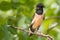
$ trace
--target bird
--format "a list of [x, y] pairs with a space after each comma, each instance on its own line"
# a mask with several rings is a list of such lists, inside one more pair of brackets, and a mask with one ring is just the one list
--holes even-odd
[[[35, 12], [32, 19], [31, 23], [29, 27], [29, 30], [32, 32], [34, 32], [39, 29], [39, 28], [43, 21], [45, 17], [44, 13], [43, 12], [44, 5], [42, 3], [38, 3], [36, 6]], [[34, 34], [31, 33], [28, 35], [32, 36]]]

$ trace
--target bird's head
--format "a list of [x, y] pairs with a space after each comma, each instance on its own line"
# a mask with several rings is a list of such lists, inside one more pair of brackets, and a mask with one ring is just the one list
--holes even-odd
[[43, 7], [45, 6], [41, 3], [39, 3], [38, 5], [37, 3], [36, 10], [38, 10], [45, 8]]

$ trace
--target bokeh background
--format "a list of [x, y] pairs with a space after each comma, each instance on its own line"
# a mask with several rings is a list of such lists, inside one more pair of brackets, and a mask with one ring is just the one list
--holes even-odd
[[36, 4], [41, 3], [43, 3], [45, 6], [44, 10], [45, 18], [45, 19], [42, 24], [40, 28], [40, 31], [45, 34], [47, 34], [53, 37], [54, 39], [55, 40], [60, 40], [60, 0], [0, 0], [0, 40], [45, 40], [47, 39], [43, 37], [39, 37], [35, 35], [34, 35], [31, 37], [29, 37], [28, 33], [18, 30], [15, 29], [10, 27], [7, 27], [7, 25], [11, 25], [17, 27], [22, 28], [26, 30], [28, 30], [29, 26], [29, 25], [31, 22], [32, 17], [35, 11], [35, 8]]

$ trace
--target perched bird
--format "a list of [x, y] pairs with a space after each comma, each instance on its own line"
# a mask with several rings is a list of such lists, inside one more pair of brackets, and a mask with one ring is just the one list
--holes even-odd
[[[33, 32], [35, 32], [36, 28], [38, 30], [40, 25], [41, 25], [42, 22], [44, 18], [43, 10], [44, 6], [42, 3], [39, 3], [38, 5], [37, 3], [36, 10], [33, 16], [32, 21], [29, 27], [30, 27], [30, 31]], [[33, 33], [30, 33], [30, 37], [32, 34]]]

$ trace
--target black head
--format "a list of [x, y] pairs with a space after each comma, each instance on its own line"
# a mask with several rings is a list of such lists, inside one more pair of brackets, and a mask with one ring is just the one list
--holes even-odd
[[41, 3], [39, 3], [38, 5], [37, 3], [36, 9], [43, 9], [44, 7], [45, 6]]
[[36, 9], [36, 13], [39, 14], [43, 14], [43, 10], [44, 6], [42, 3], [38, 3], [40, 4], [37, 4]]

